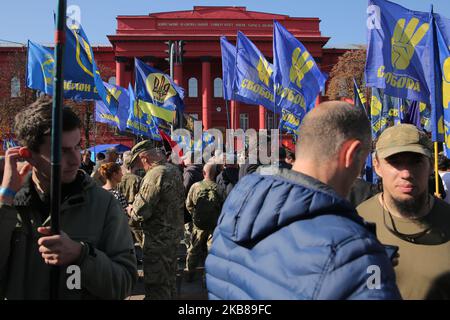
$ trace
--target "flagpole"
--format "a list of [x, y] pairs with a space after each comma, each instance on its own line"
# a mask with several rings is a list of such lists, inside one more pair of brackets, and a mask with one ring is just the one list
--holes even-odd
[[[97, 121], [94, 121], [94, 142], [93, 146], [94, 162], [98, 162], [95, 160], [97, 160], [96, 153], [96, 148], [97, 142], [96, 144], [97, 130]], [[95, 113], [96, 115], [96, 106], [94, 106]]]
[[[439, 184], [438, 161], [438, 146], [439, 120], [434, 117], [436, 127], [436, 131], [434, 145], [434, 153], [435, 159], [434, 157], [435, 180], [435, 196], [441, 199], [441, 195], [439, 189]], [[432, 40], [433, 48], [433, 52], [434, 62], [440, 61], [439, 56], [437, 45], [437, 38], [436, 27], [434, 19], [434, 11], [432, 3], [430, 8], [432, 28], [433, 34], [432, 33], [433, 41]], [[442, 79], [442, 76], [440, 72], [440, 67], [436, 64], [433, 66], [435, 71], [434, 76], [435, 85], [433, 89], [435, 93], [434, 97], [434, 105], [435, 109], [434, 113], [436, 116], [437, 112], [436, 109], [442, 101], [441, 99], [439, 102], [438, 96], [440, 95], [436, 94], [437, 90], [442, 90], [442, 86], [438, 86], [437, 79]], [[432, 112], [432, 119], [433, 117], [433, 110]]]
[[227, 121], [227, 129], [230, 129], [230, 118], [228, 106], [228, 100], [225, 100], [226, 111]]
[[438, 196], [436, 197], [441, 198], [441, 195], [439, 191], [439, 183], [438, 177], [439, 179], [438, 166], [438, 142], [434, 142], [434, 151], [435, 155], [434, 160], [435, 178], [435, 196]]
[[[51, 147], [51, 183], [50, 188], [51, 204], [50, 208], [51, 222], [51, 229], [53, 234], [60, 234], [60, 211], [61, 189], [61, 166], [62, 124], [63, 93], [63, 58], [65, 43], [66, 10], [67, 6], [66, 0], [58, 0], [57, 19], [57, 29], [55, 33], [55, 70], [53, 99], [52, 118]], [[60, 269], [56, 266], [52, 266], [50, 276], [50, 298], [54, 300], [58, 299], [59, 279]]]

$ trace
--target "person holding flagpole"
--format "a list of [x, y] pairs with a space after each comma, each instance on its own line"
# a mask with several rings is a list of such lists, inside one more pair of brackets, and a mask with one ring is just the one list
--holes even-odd
[[[45, 98], [41, 98], [16, 116], [14, 129], [21, 146], [8, 149], [6, 153], [4, 174], [0, 189], [0, 299], [52, 299], [49, 283], [52, 267], [56, 266], [62, 269], [56, 290], [58, 299], [124, 299], [130, 294], [136, 280], [137, 270], [133, 244], [127, 218], [117, 200], [108, 191], [101, 189], [84, 171], [79, 170], [80, 162], [81, 121], [69, 107], [62, 107], [61, 164], [61, 195], [60, 232], [56, 235], [50, 228], [50, 180], [51, 174], [50, 151], [51, 147], [50, 138], [52, 119], [52, 102]], [[74, 285], [67, 285], [66, 276], [73, 273], [69, 270], [75, 270]], [[26, 164], [19, 169], [18, 161], [26, 160]]]

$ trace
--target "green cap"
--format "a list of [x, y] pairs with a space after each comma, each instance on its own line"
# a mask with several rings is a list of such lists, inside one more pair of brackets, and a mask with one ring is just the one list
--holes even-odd
[[154, 148], [157, 148], [157, 146], [155, 142], [151, 140], [145, 140], [138, 143], [131, 149], [131, 153], [130, 154], [131, 156], [129, 164], [130, 165], [135, 161], [139, 154], [145, 151], [148, 151]]
[[383, 159], [398, 153], [407, 152], [412, 152], [422, 154], [430, 158], [432, 153], [432, 143], [426, 134], [413, 125], [409, 124], [400, 124], [391, 127], [383, 131], [376, 144], [376, 152], [377, 156]]

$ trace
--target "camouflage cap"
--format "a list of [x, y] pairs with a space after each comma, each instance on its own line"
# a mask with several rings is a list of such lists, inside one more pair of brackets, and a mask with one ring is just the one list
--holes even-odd
[[422, 154], [430, 158], [432, 153], [432, 143], [425, 133], [417, 129], [414, 125], [408, 124], [400, 124], [391, 127], [383, 131], [376, 144], [376, 152], [377, 156], [383, 159], [398, 153], [407, 152], [412, 152]]
[[129, 164], [131, 165], [137, 158], [139, 154], [145, 151], [148, 151], [154, 148], [157, 148], [157, 144], [154, 141], [150, 140], [145, 140], [136, 144], [131, 150], [131, 156]]

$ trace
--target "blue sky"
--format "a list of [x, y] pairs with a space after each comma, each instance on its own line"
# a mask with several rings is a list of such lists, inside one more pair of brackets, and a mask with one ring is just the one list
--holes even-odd
[[[322, 20], [321, 25], [322, 35], [332, 37], [326, 47], [347, 47], [353, 44], [365, 44], [365, 25], [367, 0], [250, 0], [246, 1], [206, 0], [99, 0], [68, 0], [68, 5], [78, 5], [81, 9], [81, 21], [84, 29], [93, 45], [110, 44], [105, 35], [115, 34], [117, 15], [146, 15], [150, 13], [181, 10], [191, 10], [196, 5], [222, 6], [227, 5], [246, 6], [247, 10], [283, 14], [295, 17], [318, 17]], [[7, 40], [22, 43], [26, 43], [28, 39], [44, 44], [51, 44], [53, 40], [53, 12], [56, 8], [57, 0], [2, 0], [0, 15], [1, 26], [0, 31], [0, 40]], [[397, 0], [393, 1], [413, 10], [429, 11], [430, 4], [434, 4], [434, 11], [450, 18], [450, 0]]]

